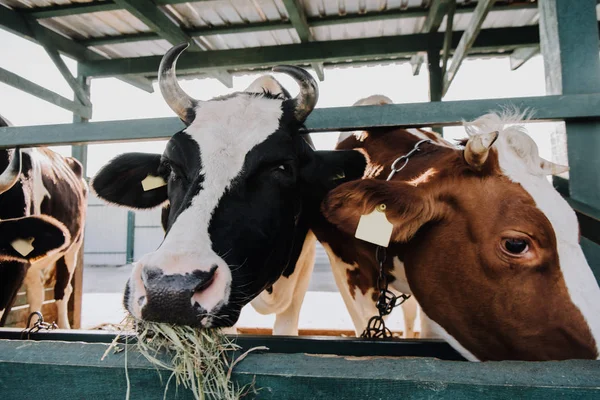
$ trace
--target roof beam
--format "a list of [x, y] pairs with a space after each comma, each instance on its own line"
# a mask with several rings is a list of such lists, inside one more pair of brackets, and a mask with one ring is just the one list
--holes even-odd
[[6, 84], [25, 92], [54, 105], [70, 111], [85, 118], [91, 118], [92, 110], [90, 106], [77, 103], [24, 78], [0, 67], [0, 81]]
[[457, 72], [460, 66], [477, 38], [477, 37], [480, 32], [483, 22], [494, 4], [495, 0], [479, 0], [470, 20], [469, 25], [462, 35], [460, 41], [452, 58], [451, 63], [444, 76], [443, 95], [445, 95]]
[[[305, 11], [301, 3], [297, 0], [282, 0], [285, 7], [292, 25], [296, 31], [302, 43], [310, 42], [314, 41], [314, 38], [307, 21]], [[320, 81], [324, 80], [323, 63], [311, 63], [311, 65], [315, 71]]]
[[121, 9], [121, 6], [120, 6], [109, 0], [110, 1], [94, 1], [87, 3], [73, 3], [65, 5], [56, 5], [18, 10], [28, 15], [39, 19], [91, 13], [97, 12], [110, 11]]
[[[395, 9], [365, 14], [356, 14], [340, 16], [339, 15], [307, 18], [307, 22], [310, 27], [330, 26], [341, 24], [362, 23], [371, 21], [394, 20], [407, 18], [426, 17], [429, 13], [421, 8], [412, 8], [414, 9], [400, 10]], [[216, 26], [205, 28], [196, 28], [183, 30], [190, 36], [202, 36], [235, 33], [242, 33], [277, 30], [282, 29], [289, 29], [293, 28], [291, 23], [279, 21], [265, 21], [267, 22], [253, 23], [235, 24], [220, 26]], [[87, 39], [81, 42], [88, 46], [116, 44], [146, 40], [156, 40], [161, 37], [154, 33], [107, 36]], [[498, 6], [493, 8], [492, 12], [496, 11], [519, 10], [537, 8], [536, 3], [529, 3], [506, 6]], [[465, 6], [457, 7], [456, 12], [458, 14], [472, 13], [474, 6]], [[156, 4], [163, 4], [159, 0]]]
[[[434, 0], [430, 6], [428, 14], [421, 30], [421, 33], [425, 34], [438, 31], [444, 17], [447, 14], [453, 2], [455, 4], [456, 0]], [[410, 63], [412, 66], [413, 75], [418, 75], [420, 71], [424, 58], [423, 52], [421, 52], [412, 56]]]
[[[447, 69], [447, 63], [450, 56], [451, 47], [453, 36], [453, 22], [455, 14], [456, 8], [456, 1], [453, 1], [447, 13], [447, 18], [446, 29], [444, 33], [444, 38], [442, 52], [442, 61], [441, 59], [442, 67], [441, 73], [442, 75], [442, 81], [443, 81], [443, 77], [446, 73]], [[442, 84], [441, 93], [443, 93], [443, 83]]]
[[[361, 39], [303, 43], [299, 44], [240, 49], [200, 52], [187, 52], [181, 55], [177, 65], [178, 71], [189, 73], [208, 72], [217, 69], [243, 69], [260, 68], [285, 63], [298, 65], [316, 62], [342, 62], [351, 59], [355, 61], [383, 58], [387, 59], [403, 56], [409, 56], [419, 51], [425, 51], [432, 47], [442, 48], [444, 37], [442, 33], [428, 34], [407, 35]], [[506, 28], [483, 30], [474, 43], [475, 51], [493, 50], [498, 48], [507, 49], [536, 45], [539, 41], [539, 30], [536, 25], [519, 28]], [[160, 55], [134, 58], [105, 60], [89, 62], [82, 65], [82, 72], [88, 76], [109, 76], [133, 74], [155, 75], [161, 59]], [[457, 45], [457, 39], [453, 39], [453, 46]]]
[[528, 47], [516, 49], [511, 53], [510, 58], [510, 69], [514, 71], [521, 67], [525, 63], [530, 59], [536, 55], [540, 53], [540, 45], [536, 46]]
[[[40, 30], [49, 41], [51, 41], [56, 50], [63, 54], [72, 58], [79, 62], [104, 59], [104, 57], [88, 49], [84, 46], [55, 32], [40, 25]], [[16, 35], [38, 44], [38, 42], [31, 28], [32, 25], [37, 23], [33, 18], [19, 13], [0, 5], [0, 27], [3, 28]], [[142, 77], [119, 77], [118, 79], [152, 93], [153, 89], [152, 85], [149, 81]], [[145, 80], [148, 84], [141, 85]]]
[[[191, 50], [199, 49], [199, 45], [172, 20], [154, 3], [150, 0], [114, 0], [116, 4], [121, 6], [140, 20], [163, 38], [170, 42], [173, 46], [184, 42], [191, 43]], [[227, 87], [232, 88], [232, 77], [226, 71], [222, 71], [217, 74], [212, 74], [213, 77], [217, 79]]]

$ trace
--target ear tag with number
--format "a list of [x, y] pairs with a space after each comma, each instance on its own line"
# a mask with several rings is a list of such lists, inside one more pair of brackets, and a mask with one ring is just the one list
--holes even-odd
[[376, 207], [374, 211], [369, 214], [361, 216], [358, 225], [355, 235], [356, 238], [378, 245], [385, 247], [388, 247], [393, 230], [393, 226], [387, 219], [385, 214], [386, 206], [385, 204], [381, 204]]
[[32, 237], [25, 239], [17, 239], [10, 243], [11, 245], [14, 249], [16, 251], [24, 257], [28, 255], [34, 250], [34, 246], [32, 246], [32, 242], [36, 239]]
[[155, 176], [148, 174], [147, 176], [141, 183], [144, 191], [148, 191], [151, 190], [167, 185], [167, 184], [163, 178], [159, 176]]

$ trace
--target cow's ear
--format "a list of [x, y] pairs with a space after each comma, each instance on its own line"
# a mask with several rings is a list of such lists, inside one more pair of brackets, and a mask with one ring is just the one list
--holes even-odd
[[437, 217], [431, 196], [421, 189], [403, 182], [396, 182], [371, 179], [363, 179], [357, 181], [349, 182], [337, 187], [328, 194], [322, 204], [321, 209], [326, 219], [347, 234], [354, 236], [361, 216], [369, 214], [375, 210], [380, 204], [385, 204], [385, 216], [393, 226], [391, 242], [405, 242], [412, 238], [421, 226]]
[[91, 185], [96, 194], [101, 198], [111, 203], [135, 209], [145, 209], [157, 207], [167, 201], [168, 196], [166, 183], [159, 176], [158, 170], [160, 165], [161, 156], [157, 154], [137, 153], [127, 153], [118, 156], [112, 160], [99, 171], [93, 179]]
[[70, 235], [66, 227], [60, 221], [48, 216], [29, 216], [25, 217], [5, 220], [0, 221], [0, 261], [12, 261], [31, 262], [37, 259], [64, 249], [70, 244]]
[[311, 193], [322, 197], [330, 190], [346, 182], [359, 179], [363, 176], [366, 165], [366, 160], [363, 154], [354, 150], [345, 150], [343, 151], [311, 151], [309, 154], [309, 161], [304, 163], [300, 171], [300, 176], [302, 181], [308, 184]]

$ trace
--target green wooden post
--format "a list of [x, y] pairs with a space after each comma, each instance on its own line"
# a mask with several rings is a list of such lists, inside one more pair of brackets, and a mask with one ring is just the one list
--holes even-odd
[[[429, 77], [429, 97], [431, 102], [437, 102], [442, 100], [443, 82], [443, 78], [442, 69], [440, 65], [440, 49], [430, 49], [427, 54]], [[443, 127], [434, 127], [433, 130], [443, 136]]]
[[[599, 42], [595, 0], [541, 0], [539, 4], [540, 24], [540, 43], [544, 61], [547, 93], [561, 95], [595, 93], [600, 93], [600, 60], [598, 56]], [[598, 154], [600, 147], [600, 122], [596, 121], [568, 121], [553, 133], [553, 144], [556, 162], [566, 163], [566, 157], [557, 153], [556, 149], [563, 150], [566, 142], [569, 167], [570, 196], [575, 200], [593, 207], [600, 207], [600, 158]], [[597, 278], [600, 274], [600, 247], [584, 239], [582, 246]]]
[[128, 211], [127, 220], [127, 235], [126, 258], [126, 263], [132, 263], [134, 259], [134, 250], [135, 228], [135, 211]]

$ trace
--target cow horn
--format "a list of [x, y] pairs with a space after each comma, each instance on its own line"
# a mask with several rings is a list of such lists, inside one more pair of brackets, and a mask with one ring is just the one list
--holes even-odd
[[545, 173], [549, 175], [556, 175], [569, 171], [569, 166], [560, 165], [544, 159], [540, 157], [541, 161], [540, 166], [541, 168], [544, 172]]
[[164, 54], [159, 67], [158, 78], [159, 85], [163, 98], [170, 107], [186, 125], [190, 125], [193, 121], [195, 117], [194, 109], [198, 103], [198, 101], [187, 95], [179, 85], [175, 72], [177, 60], [181, 54], [190, 45], [187, 43], [183, 43], [173, 47]]
[[0, 194], [5, 192], [12, 188], [17, 181], [20, 175], [21, 171], [21, 151], [18, 147], [14, 150], [12, 158], [8, 166], [0, 176]]
[[464, 154], [465, 161], [473, 168], [477, 170], [481, 169], [487, 159], [489, 152], [489, 150], [498, 137], [499, 133], [497, 130], [489, 133], [475, 135], [470, 137], [465, 145]]
[[319, 94], [318, 84], [312, 76], [305, 70], [298, 67], [287, 65], [279, 65], [272, 68], [272, 71], [286, 74], [292, 77], [300, 86], [300, 91], [294, 100], [295, 106], [295, 116], [298, 121], [303, 122], [313, 110], [318, 100]]

